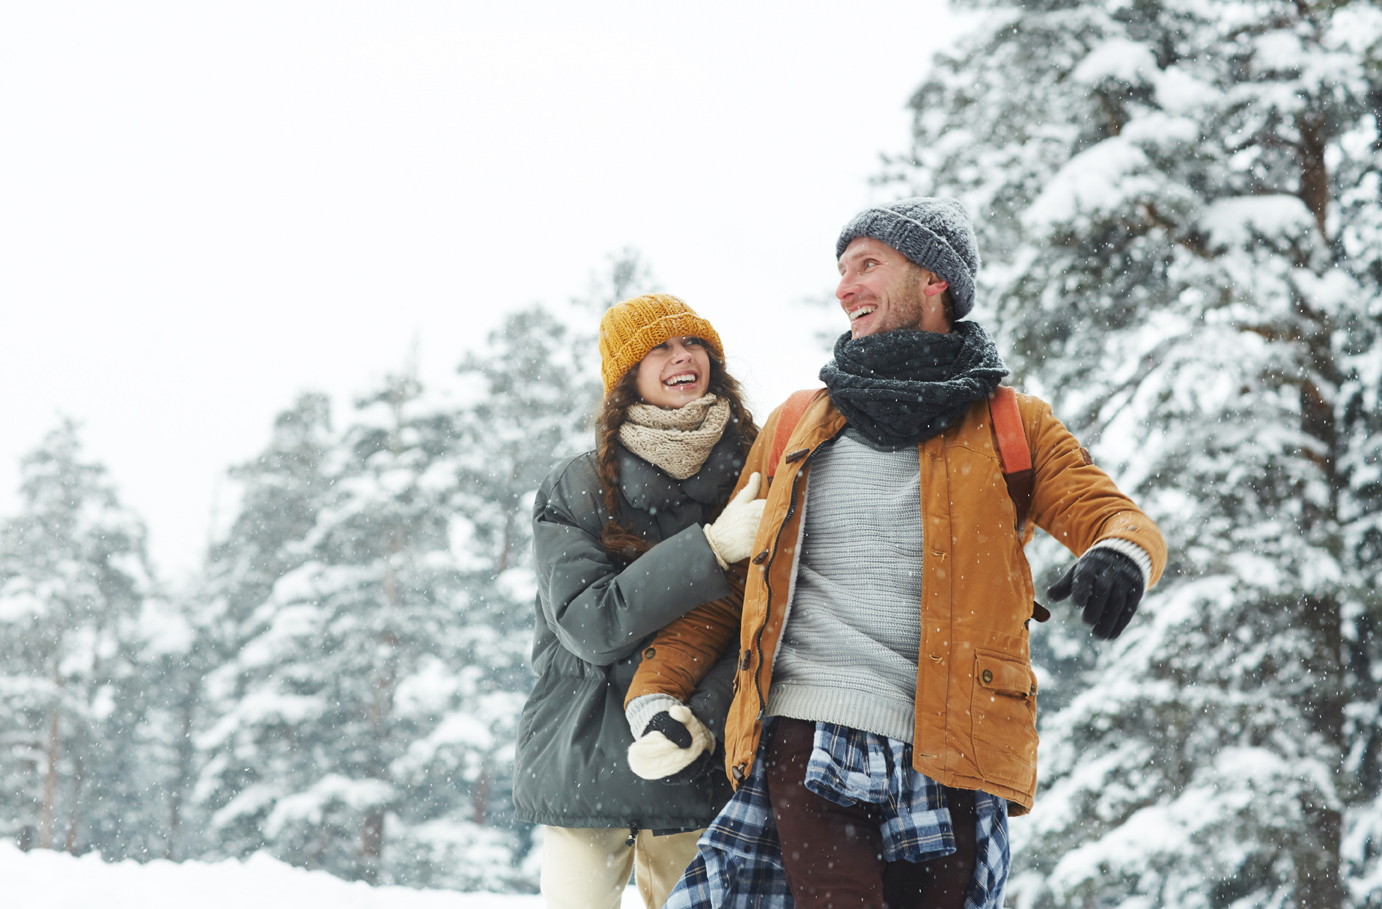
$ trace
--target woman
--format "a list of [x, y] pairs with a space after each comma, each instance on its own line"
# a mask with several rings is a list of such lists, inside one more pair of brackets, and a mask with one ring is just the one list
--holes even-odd
[[[605, 312], [599, 339], [605, 395], [596, 423], [597, 448], [556, 465], [538, 491], [533, 512], [538, 596], [533, 663], [538, 679], [520, 720], [514, 795], [518, 818], [545, 826], [541, 888], [549, 907], [618, 907], [631, 870], [648, 909], [658, 909], [696, 852], [696, 838], [731, 794], [722, 773], [680, 773], [684, 786], [642, 779], [630, 772], [625, 754], [633, 740], [623, 709], [624, 693], [654, 632], [699, 604], [729, 595], [731, 579], [724, 568], [747, 556], [762, 505], [749, 495], [726, 504], [757, 430], [742, 401], [738, 384], [725, 372], [722, 344], [713, 327], [674, 296], [655, 294], [626, 300]], [[718, 736], [730, 700], [734, 661], [732, 654], [708, 674], [689, 703], [693, 716], [682, 721], [712, 745], [701, 724]]]

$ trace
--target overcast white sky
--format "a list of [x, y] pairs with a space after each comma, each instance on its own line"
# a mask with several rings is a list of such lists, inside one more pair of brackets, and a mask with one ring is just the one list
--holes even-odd
[[556, 305], [585, 290], [610, 253], [630, 244], [644, 252], [664, 288], [683, 297], [718, 327], [731, 361], [763, 415], [792, 389], [813, 384], [820, 362], [807, 325], [778, 325], [807, 314], [796, 302], [834, 289], [833, 239], [849, 215], [892, 194], [869, 186], [883, 154], [905, 150], [910, 120], [905, 104], [926, 71], [928, 51], [958, 30], [938, 0], [839, 3], [299, 2], [53, 2], [0, 4], [0, 515], [17, 508], [18, 460], [66, 413], [82, 422], [88, 453], [107, 464], [125, 500], [147, 519], [155, 565], [168, 576], [194, 569], [204, 549], [218, 475], [264, 446], [272, 417], [306, 387], [335, 394], [341, 420], [350, 397], [404, 362], [416, 337], [424, 379], [445, 383], [459, 358], [508, 310], [539, 299]]

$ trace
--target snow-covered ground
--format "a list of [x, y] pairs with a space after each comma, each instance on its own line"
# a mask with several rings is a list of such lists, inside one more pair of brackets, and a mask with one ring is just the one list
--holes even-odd
[[[172, 863], [162, 860], [143, 865], [129, 861], [109, 865], [93, 854], [79, 858], [50, 851], [21, 852], [9, 843], [0, 843], [0, 903], [8, 909], [183, 909], [302, 909], [330, 906], [334, 909], [542, 909], [540, 896], [414, 890], [401, 887], [373, 887], [357, 882], [346, 882], [323, 872], [292, 867], [261, 853], [242, 863], [237, 861]], [[628, 889], [623, 902], [624, 909], [638, 909], [643, 905], [633, 889]]]

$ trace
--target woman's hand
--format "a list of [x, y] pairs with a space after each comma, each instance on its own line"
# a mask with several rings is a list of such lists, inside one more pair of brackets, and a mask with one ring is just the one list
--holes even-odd
[[715, 522], [703, 528], [710, 546], [721, 567], [727, 569], [731, 564], [744, 560], [749, 556], [767, 500], [757, 498], [761, 482], [760, 473], [754, 472], [745, 486], [728, 504]]

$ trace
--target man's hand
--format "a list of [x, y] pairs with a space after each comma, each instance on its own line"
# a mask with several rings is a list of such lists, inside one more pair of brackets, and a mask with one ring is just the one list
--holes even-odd
[[715, 747], [714, 737], [685, 705], [678, 703], [668, 709], [656, 713], [647, 724], [642, 733], [628, 749], [629, 766], [639, 777], [671, 784], [686, 784], [700, 776], [710, 768]]
[[723, 568], [745, 559], [750, 555], [766, 501], [757, 498], [761, 481], [760, 474], [754, 472], [745, 486], [728, 504], [714, 523], [703, 527], [704, 533], [719, 564]]
[[1120, 635], [1134, 614], [1144, 592], [1144, 578], [1141, 570], [1131, 557], [1111, 548], [1097, 547], [1087, 551], [1063, 577], [1048, 589], [1048, 596], [1055, 602], [1070, 596], [1074, 604], [1083, 610], [1083, 621], [1091, 626], [1093, 635], [1101, 639], [1115, 639]]

